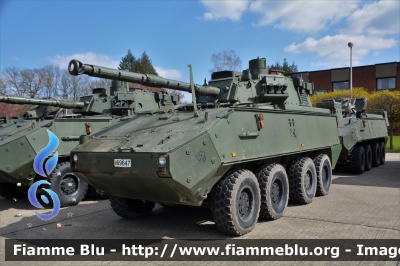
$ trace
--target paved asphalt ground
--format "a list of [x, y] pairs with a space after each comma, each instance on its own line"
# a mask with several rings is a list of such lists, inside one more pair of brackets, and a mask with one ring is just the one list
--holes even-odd
[[[141, 265], [185, 265], [189, 264], [196, 265], [244, 265], [245, 262], [117, 262], [5, 262], [4, 247], [4, 239], [145, 239], [230, 239], [225, 235], [219, 232], [212, 220], [211, 212], [207, 209], [190, 207], [180, 208], [165, 208], [157, 205], [150, 216], [134, 220], [125, 220], [114, 214], [108, 200], [87, 199], [76, 206], [61, 209], [58, 216], [50, 221], [42, 221], [34, 215], [35, 208], [29, 203], [28, 199], [20, 199], [16, 201], [0, 197], [0, 265]], [[333, 182], [329, 195], [315, 198], [310, 205], [289, 205], [283, 218], [275, 221], [259, 221], [254, 230], [240, 239], [400, 239], [400, 154], [387, 154], [386, 164], [361, 175], [352, 175], [340, 170], [334, 170]], [[287, 265], [300, 264], [304, 265], [315, 264], [321, 265], [332, 264], [331, 262], [251, 262], [246, 264], [260, 265], [283, 264]], [[399, 261], [391, 262], [334, 262], [334, 264], [391, 265], [400, 265]], [[57, 229], [56, 223], [71, 224]], [[31, 229], [26, 225], [32, 223]], [[68, 217], [68, 213], [72, 213], [72, 217]], [[20, 217], [15, 215], [21, 213]]]

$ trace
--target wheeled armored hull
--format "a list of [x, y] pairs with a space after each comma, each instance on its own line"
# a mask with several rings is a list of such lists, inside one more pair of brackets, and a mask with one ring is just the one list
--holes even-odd
[[74, 116], [57, 117], [51, 120], [42, 120], [46, 112], [40, 114], [27, 112], [26, 117], [30, 119], [21, 125], [16, 125], [14, 129], [1, 132], [0, 145], [0, 179], [3, 196], [14, 197], [12, 188], [19, 190], [16, 185], [29, 186], [37, 179], [43, 178], [35, 173], [33, 166], [34, 160], [39, 151], [49, 143], [48, 130], [57, 136], [59, 140], [59, 145], [49, 158], [58, 152], [58, 163], [52, 173], [47, 173], [46, 179], [51, 183], [51, 189], [56, 192], [60, 199], [61, 205], [65, 206], [77, 204], [84, 196], [88, 187], [87, 183], [79, 179], [71, 170], [68, 156], [73, 148], [86, 139], [94, 137], [97, 133], [106, 131], [126, 122], [134, 116], [136, 112], [157, 109], [161, 107], [177, 104], [180, 98], [163, 93], [157, 95], [148, 91], [128, 92], [121, 82], [115, 81], [110, 89], [96, 88], [91, 95], [81, 97], [79, 102], [72, 103], [55, 100], [31, 99], [5, 96], [0, 98], [0, 101], [19, 104], [32, 103], [41, 108], [48, 106], [52, 108], [60, 107], [74, 108]]
[[343, 121], [340, 123], [339, 134], [342, 145], [342, 150], [339, 157], [339, 163], [347, 164], [351, 173], [357, 174], [361, 174], [365, 171], [369, 171], [373, 167], [377, 167], [385, 163], [385, 148], [388, 138], [387, 128], [389, 125], [386, 111], [378, 111], [373, 114], [366, 113], [367, 105], [367, 98], [340, 98], [332, 100], [326, 100], [317, 104], [317, 107], [328, 108], [333, 106], [332, 102], [337, 102], [342, 104]]
[[[0, 128], [0, 155], [1, 153], [0, 162], [0, 196], [8, 198], [16, 198], [26, 196], [28, 187], [21, 184], [21, 181], [13, 178], [13, 173], [10, 173], [14, 170], [11, 165], [21, 158], [25, 152], [22, 140], [19, 144], [22, 149], [15, 149], [15, 153], [9, 156], [10, 147], [2, 147], [3, 144], [12, 143], [16, 140], [24, 136], [26, 132], [31, 130], [37, 126], [39, 127], [48, 126], [57, 114], [63, 110], [59, 107], [32, 105], [24, 114], [23, 119], [5, 118], [2, 119], [3, 123]], [[14, 176], [19, 177], [23, 177], [25, 173], [33, 171], [32, 166], [33, 165], [26, 167], [22, 164], [22, 173], [14, 173]], [[1, 96], [0, 101], [9, 98], [8, 96]], [[27, 118], [37, 118], [37, 121], [29, 119]], [[12, 146], [19, 148], [16, 144]], [[18, 98], [18, 99], [26, 100], [23, 98]]]

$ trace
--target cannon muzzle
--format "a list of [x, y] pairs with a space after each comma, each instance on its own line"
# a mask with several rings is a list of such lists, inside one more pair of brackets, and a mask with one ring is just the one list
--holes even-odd
[[[69, 73], [74, 76], [85, 74], [90, 76], [107, 79], [123, 81], [128, 82], [137, 83], [148, 86], [162, 88], [166, 88], [183, 91], [191, 92], [190, 83], [167, 79], [155, 75], [149, 74], [144, 74], [120, 70], [87, 64], [83, 64], [83, 63], [77, 60], [71, 60], [68, 67]], [[216, 87], [195, 85], [196, 94], [203, 96], [216, 96], [220, 94], [220, 89]]]
[[71, 102], [61, 101], [54, 99], [40, 99], [28, 98], [9, 96], [5, 95], [7, 96], [0, 96], [0, 102], [2, 102], [14, 104], [27, 104], [38, 105], [51, 106], [69, 109], [82, 107], [86, 104], [83, 102]]

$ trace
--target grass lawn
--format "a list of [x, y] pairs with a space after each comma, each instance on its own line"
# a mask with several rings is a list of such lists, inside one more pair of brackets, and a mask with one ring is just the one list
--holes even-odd
[[389, 138], [386, 146], [386, 152], [391, 153], [400, 153], [400, 136], [393, 136], [393, 143], [394, 149], [390, 150], [389, 147], [390, 140]]

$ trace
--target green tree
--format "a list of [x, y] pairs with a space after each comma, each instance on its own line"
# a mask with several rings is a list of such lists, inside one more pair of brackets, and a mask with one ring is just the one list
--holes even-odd
[[[119, 66], [119, 70], [128, 70], [131, 72], [151, 74], [159, 76], [156, 70], [153, 66], [151, 60], [145, 51], [142, 53], [141, 57], [136, 59], [133, 55], [129, 48], [127, 55], [121, 58]], [[169, 90], [165, 88], [161, 88], [141, 85], [136, 83], [129, 83], [129, 87], [132, 88], [140, 89], [142, 88], [152, 92], [165, 91], [173, 95], [179, 95], [181, 100], [185, 97], [182, 92], [173, 90]]]
[[136, 72], [149, 74], [158, 75], [157, 71], [155, 69], [152, 64], [151, 60], [144, 50], [141, 56], [138, 60], [139, 64], [138, 63], [138, 68]]
[[136, 59], [131, 52], [130, 48], [129, 50], [128, 48], [128, 52], [126, 56], [122, 57], [118, 68], [120, 70], [126, 70], [133, 71], [132, 67], [136, 64], [137, 60]]
[[278, 62], [267, 67], [270, 69], [283, 70], [286, 74], [296, 72], [298, 72], [298, 67], [295, 63], [293, 60], [293, 62], [290, 66], [286, 59], [285, 57], [282, 65]]
[[118, 68], [121, 70], [127, 70], [131, 72], [142, 73], [149, 74], [158, 75], [157, 71], [155, 69], [152, 64], [151, 60], [144, 50], [140, 58], [134, 58], [136, 57], [132, 54], [130, 49], [129, 48], [127, 55], [121, 58], [121, 60]]

